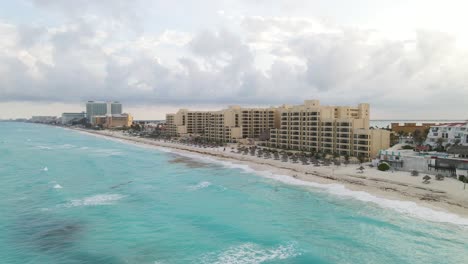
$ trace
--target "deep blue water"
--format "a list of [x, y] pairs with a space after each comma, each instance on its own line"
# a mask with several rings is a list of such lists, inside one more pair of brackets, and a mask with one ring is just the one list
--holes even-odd
[[104, 139], [59, 128], [21, 123], [0, 123], [0, 263], [323, 263], [468, 263], [468, 232], [466, 227], [448, 223], [437, 223], [399, 213], [391, 209], [384, 209], [375, 204], [330, 194], [322, 189], [289, 185], [242, 170], [157, 150]]

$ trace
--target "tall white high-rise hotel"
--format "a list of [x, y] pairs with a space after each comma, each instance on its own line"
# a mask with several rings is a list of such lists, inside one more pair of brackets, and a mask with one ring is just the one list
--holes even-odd
[[119, 102], [114, 101], [114, 102], [92, 101], [88, 101], [86, 104], [86, 116], [89, 121], [92, 121], [94, 115], [95, 116], [103, 116], [118, 115], [122, 114], [122, 104]]

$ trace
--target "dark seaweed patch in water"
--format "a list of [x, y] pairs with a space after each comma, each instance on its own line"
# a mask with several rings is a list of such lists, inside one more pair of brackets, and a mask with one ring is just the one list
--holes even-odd
[[217, 166], [209, 163], [200, 162], [193, 159], [181, 156], [176, 156], [176, 157], [169, 161], [169, 163], [176, 164], [182, 164], [190, 168], [202, 168], [215, 167]]
[[84, 252], [77, 249], [77, 242], [84, 233], [85, 227], [82, 223], [72, 220], [53, 220], [50, 215], [31, 215], [25, 215], [17, 222], [15, 227], [17, 230], [15, 240], [18, 245], [26, 250], [33, 250], [49, 256], [54, 259], [53, 263], [82, 264], [92, 263], [107, 264], [116, 264], [127, 263], [115, 256], [92, 252]]
[[115, 189], [129, 184], [133, 182], [134, 181], [128, 181], [128, 182], [115, 185], [109, 188], [111, 189]]
[[51, 216], [41, 215], [23, 215], [20, 221], [17, 222], [14, 227], [16, 235], [14, 237], [19, 244], [28, 248], [35, 248], [40, 251], [45, 251], [49, 252], [62, 250], [71, 246], [78, 240], [84, 229], [84, 226], [79, 222], [72, 220], [57, 220], [51, 219]]
[[96, 263], [103, 264], [117, 264], [130, 263], [125, 261], [124, 261], [114, 256], [112, 256], [87, 252], [75, 252], [77, 253], [64, 254], [60, 257], [57, 257], [63, 259], [63, 262], [58, 262], [60, 263], [75, 264], [98, 264]]
[[63, 223], [63, 224], [45, 228], [41, 231], [33, 235], [33, 240], [38, 246], [40, 250], [46, 250], [46, 251], [62, 249], [72, 245], [76, 240], [82, 229], [81, 225], [74, 223]]

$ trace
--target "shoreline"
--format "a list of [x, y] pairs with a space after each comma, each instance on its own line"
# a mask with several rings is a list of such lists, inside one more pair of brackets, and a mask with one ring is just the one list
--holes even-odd
[[[124, 135], [120, 132], [104, 130], [97, 131], [74, 128], [65, 128], [75, 131], [110, 139], [114, 139], [146, 147], [151, 147], [159, 149], [164, 148], [176, 154], [181, 154], [195, 158], [205, 159], [208, 157], [220, 162], [229, 162], [238, 168], [250, 168], [252, 172], [290, 184], [329, 189], [329, 193], [341, 196], [354, 197], [359, 193], [358, 200], [377, 203], [381, 207], [389, 207], [384, 200], [389, 200], [400, 203], [398, 208], [393, 208], [400, 212], [404, 212], [419, 216], [425, 215], [433, 217], [434, 212], [439, 213], [446, 213], [445, 217], [452, 219], [454, 221], [435, 221], [438, 222], [457, 222], [462, 225], [468, 225], [468, 190], [463, 190], [463, 184], [456, 179], [448, 178], [442, 181], [431, 180], [431, 184], [422, 184], [422, 175], [415, 177], [406, 172], [399, 171], [391, 172], [382, 172], [374, 168], [366, 168], [363, 174], [357, 173], [356, 164], [338, 166], [318, 167], [298, 163], [282, 162], [278, 160], [260, 158], [253, 156], [233, 153], [228, 146], [224, 152], [222, 148], [202, 148], [144, 138], [135, 137]], [[414, 207], [414, 205], [422, 207], [423, 211], [417, 213], [406, 207]], [[336, 188], [337, 184], [341, 185], [345, 188]], [[354, 196], [345, 192], [353, 192]]]

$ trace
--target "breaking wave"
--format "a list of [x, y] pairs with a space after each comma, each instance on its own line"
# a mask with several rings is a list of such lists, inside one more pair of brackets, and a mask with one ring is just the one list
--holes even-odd
[[293, 244], [281, 245], [277, 247], [271, 248], [264, 248], [258, 244], [250, 243], [246, 243], [238, 246], [231, 247], [224, 251], [220, 253], [210, 253], [202, 257], [200, 263], [227, 264], [249, 264], [262, 263], [268, 261], [279, 260], [283, 260], [300, 255], [300, 252], [295, 248]]
[[204, 181], [199, 183], [195, 185], [193, 185], [188, 187], [189, 190], [193, 191], [206, 188], [212, 185], [212, 183], [207, 181]]
[[355, 191], [348, 189], [343, 184], [324, 184], [301, 180], [285, 175], [276, 174], [269, 171], [259, 171], [255, 170], [248, 165], [236, 163], [205, 156], [188, 153], [184, 152], [174, 151], [164, 148], [163, 151], [185, 156], [209, 163], [216, 163], [228, 168], [239, 169], [247, 173], [252, 173], [267, 178], [282, 182], [289, 185], [313, 187], [324, 191], [330, 194], [340, 197], [351, 198], [364, 202], [369, 202], [377, 205], [383, 208], [390, 209], [406, 215], [425, 220], [442, 223], [448, 223], [468, 227], [468, 219], [455, 214], [436, 210], [420, 205], [414, 202], [408, 201], [395, 200], [379, 197], [363, 191]]
[[99, 194], [92, 196], [86, 197], [82, 199], [71, 200], [70, 202], [64, 205], [64, 207], [90, 206], [109, 205], [114, 204], [114, 202], [119, 200], [125, 197], [125, 196], [117, 194]]

